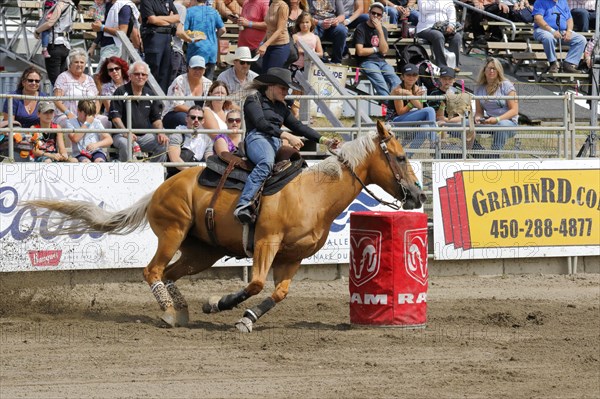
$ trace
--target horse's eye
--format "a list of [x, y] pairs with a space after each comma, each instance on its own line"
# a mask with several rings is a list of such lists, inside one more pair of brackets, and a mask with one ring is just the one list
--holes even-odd
[[396, 158], [396, 159], [399, 163], [403, 163], [406, 162], [406, 156], [404, 155], [398, 155]]

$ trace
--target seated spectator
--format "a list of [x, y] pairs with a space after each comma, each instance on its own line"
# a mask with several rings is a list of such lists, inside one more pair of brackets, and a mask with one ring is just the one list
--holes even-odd
[[232, 110], [227, 113], [227, 119], [226, 121], [228, 130], [232, 130], [234, 133], [224, 133], [216, 135], [213, 140], [213, 152], [216, 154], [220, 154], [223, 152], [234, 152], [238, 147], [242, 139], [242, 135], [239, 129], [242, 121], [241, 116], [241, 112], [238, 110]]
[[533, 17], [532, 13], [533, 7], [528, 0], [505, 0], [509, 8], [509, 19], [514, 22], [527, 23], [533, 23]]
[[[84, 73], [88, 58], [87, 52], [80, 48], [75, 48], [69, 54], [68, 61], [69, 69], [59, 75], [54, 86], [54, 96], [66, 98], [63, 100], [59, 100], [55, 101], [56, 107], [60, 113], [55, 116], [55, 122], [65, 128], [68, 119], [76, 118], [77, 110], [77, 100], [69, 99], [75, 97], [87, 97], [98, 96], [98, 89], [92, 77]], [[105, 127], [109, 127], [108, 119], [104, 116], [100, 116], [99, 118]], [[98, 113], [100, 109], [100, 104], [96, 100]]]
[[394, 1], [388, 0], [383, 0], [382, 2], [385, 6], [385, 11], [389, 17], [389, 23], [395, 25], [399, 24], [402, 19], [407, 19], [411, 24], [416, 26], [418, 22], [419, 18], [419, 14], [417, 10], [416, 0], [398, 0]]
[[[100, 96], [112, 96], [117, 88], [124, 84], [129, 82], [129, 75], [128, 77], [129, 68], [128, 63], [124, 60], [118, 57], [109, 57], [102, 63], [97, 74], [97, 80], [101, 83], [100, 92]], [[110, 107], [110, 100], [102, 100], [102, 104], [104, 109], [105, 114], [108, 114]]]
[[[312, 18], [309, 13], [303, 12], [297, 20], [295, 27], [295, 32], [293, 36], [293, 39], [295, 43], [301, 42], [313, 50], [319, 57], [323, 57], [323, 50], [320, 39], [314, 32], [315, 27]], [[297, 61], [292, 64], [300, 70], [304, 70], [304, 49], [298, 44], [298, 49], [299, 57]]]
[[[455, 72], [452, 68], [446, 67], [442, 67], [440, 70], [439, 86], [428, 93], [432, 96], [443, 96], [454, 91], [453, 86], [455, 82]], [[457, 115], [449, 117], [446, 112], [446, 104], [445, 100], [428, 100], [428, 105], [436, 111], [436, 121], [439, 127], [449, 123], [462, 123], [462, 116]]]
[[333, 48], [330, 55], [332, 63], [341, 64], [344, 51], [346, 47], [346, 41], [348, 33], [348, 28], [344, 25], [345, 17], [345, 11], [341, 0], [309, 0], [309, 11], [312, 16], [316, 26], [315, 33], [319, 36], [321, 40], [330, 40], [333, 44]]
[[[162, 108], [162, 101], [147, 100], [131, 101], [131, 120], [133, 129], [162, 129], [163, 125], [161, 120]], [[130, 82], [116, 89], [114, 95], [119, 96], [129, 95], [142, 96], [155, 96], [154, 92], [147, 83], [150, 70], [149, 65], [142, 61], [137, 61], [130, 65], [129, 77]], [[166, 162], [166, 146], [169, 140], [165, 134], [156, 134], [144, 133], [142, 134], [132, 134], [132, 141], [137, 142], [141, 150], [152, 154], [151, 162]], [[126, 100], [112, 100], [109, 115], [114, 126], [119, 129], [126, 129], [125, 122], [127, 118]], [[114, 145], [119, 151], [119, 160], [123, 162], [128, 160], [128, 142], [127, 135], [114, 134]]]
[[595, 58], [596, 62], [600, 62], [600, 33], [596, 33], [593, 38], [589, 40], [586, 46], [584, 53], [584, 58], [585, 64], [588, 68], [592, 68], [593, 62]]
[[345, 16], [344, 24], [350, 29], [355, 29], [360, 23], [365, 22], [369, 19], [369, 15], [366, 13], [364, 13], [364, 9], [363, 0], [342, 0], [344, 8], [344, 12]]
[[356, 51], [356, 57], [360, 67], [371, 83], [377, 95], [388, 96], [391, 90], [400, 84], [400, 80], [396, 74], [394, 68], [386, 62], [384, 57], [389, 49], [387, 31], [381, 22], [384, 8], [381, 3], [375, 2], [370, 6], [369, 13], [369, 20], [358, 25], [354, 33], [354, 44]]
[[[573, 19], [569, 8], [565, 0], [537, 0], [534, 5], [533, 11], [534, 19], [534, 39], [542, 43], [547, 58], [550, 64], [549, 73], [557, 73], [560, 69], [556, 54], [556, 47], [559, 39], [570, 46], [566, 58], [562, 64], [562, 70], [567, 73], [578, 73], [578, 66], [586, 45], [586, 39], [581, 35], [573, 31]], [[557, 19], [560, 19], [560, 26], [557, 25]], [[554, 15], [557, 13], [561, 15]]]
[[104, 148], [109, 148], [114, 141], [109, 133], [103, 132], [104, 128], [100, 120], [95, 117], [96, 113], [96, 103], [92, 100], [79, 100], [77, 108], [77, 117], [67, 120], [67, 127], [78, 129], [89, 129], [91, 133], [69, 133], [68, 136], [72, 143], [72, 154], [74, 158], [83, 163], [87, 163], [91, 162], [98, 163], [107, 161], [107, 157]]
[[[492, 125], [506, 127], [512, 127], [517, 126], [519, 109], [517, 98], [512, 99], [480, 99], [476, 100], [475, 124]], [[514, 85], [510, 81], [505, 78], [503, 68], [500, 62], [497, 59], [489, 57], [486, 61], [478, 76], [476, 88], [474, 92], [474, 96], [516, 96], [516, 92]], [[491, 133], [493, 137], [492, 150], [502, 150], [507, 140], [515, 135], [516, 131], [495, 131]], [[493, 158], [499, 158], [499, 154], [495, 154]]]
[[251, 64], [257, 60], [259, 55], [252, 57], [250, 49], [242, 46], [237, 48], [231, 60], [232, 60], [233, 66], [225, 70], [218, 76], [217, 80], [226, 83], [232, 94], [241, 94], [243, 87], [247, 84], [253, 81], [253, 80], [258, 74], [250, 70]]
[[54, 115], [56, 107], [54, 103], [50, 101], [44, 101], [39, 103], [39, 109], [40, 123], [31, 127], [39, 129], [39, 137], [33, 150], [33, 157], [35, 162], [43, 162], [47, 163], [56, 162], [78, 162], [75, 158], [69, 156], [65, 145], [64, 134], [50, 131], [61, 127], [53, 122]]
[[570, 8], [573, 21], [573, 29], [577, 32], [587, 32], [595, 29], [596, 15], [598, 4], [597, 0], [568, 0], [568, 5]]
[[258, 52], [262, 58], [262, 70], [267, 70], [272, 67], [283, 67], [286, 63], [290, 54], [290, 35], [287, 29], [287, 23], [289, 16], [289, 8], [287, 0], [273, 0], [270, 5], [265, 20], [267, 28], [265, 38], [262, 44], [258, 47]]
[[[411, 122], [420, 121], [424, 122], [422, 125], [436, 126], [436, 114], [433, 108], [424, 106], [424, 101], [417, 99], [411, 100], [394, 100], [388, 110], [387, 118], [393, 122]], [[391, 91], [391, 96], [421, 96], [426, 95], [428, 93], [416, 84], [419, 77], [418, 72], [418, 68], [413, 64], [408, 63], [402, 69], [402, 83]], [[409, 148], [420, 148], [424, 141], [428, 138], [433, 149], [436, 139], [436, 132], [416, 132], [413, 136]]]
[[193, 56], [199, 55], [205, 59], [206, 65], [205, 77], [212, 80], [217, 61], [218, 45], [218, 38], [222, 36], [226, 31], [223, 21], [216, 10], [207, 4], [205, 0], [199, 0], [198, 5], [188, 9], [184, 29], [187, 30], [204, 32], [206, 39], [201, 41], [188, 44], [187, 51], [187, 57], [188, 63]]
[[[509, 19], [509, 6], [503, 2], [499, 2], [496, 0], [475, 0], [472, 4], [476, 7], [492, 14], [496, 15], [505, 19]], [[485, 31], [483, 21], [486, 17], [483, 13], [473, 12], [471, 15], [471, 25], [474, 38], [474, 44], [481, 45], [487, 44], [487, 40], [485, 36]], [[499, 26], [488, 26], [489, 41], [501, 41], [503, 37], [501, 27]]]
[[[40, 121], [38, 113], [38, 101], [33, 99], [29, 100], [15, 99], [6, 99], [3, 104], [3, 120], [8, 122], [8, 109], [9, 101], [12, 101], [12, 105], [13, 125], [28, 128]], [[46, 96], [46, 94], [40, 91], [40, 87], [42, 78], [41, 72], [35, 67], [28, 67], [22, 74], [18, 82], [17, 89], [10, 94], [16, 94], [32, 96]]]
[[[169, 136], [168, 156], [169, 162], [198, 162], [203, 161], [213, 154], [213, 143], [210, 137], [206, 134], [196, 133], [192, 134], [188, 133], [183, 134], [175, 133]], [[186, 118], [186, 125], [177, 126], [176, 129], [191, 129], [198, 130], [202, 129], [203, 111], [200, 106], [196, 105], [189, 108]], [[189, 167], [187, 166], [167, 167], [167, 177], [170, 177]]]
[[[452, 0], [418, 0], [420, 15], [416, 30], [417, 37], [423, 38], [431, 44], [432, 49], [434, 56], [436, 65], [441, 66], [448, 66], [444, 53], [446, 41], [449, 45], [449, 50], [454, 53], [456, 60], [456, 66], [460, 66], [460, 51], [462, 44], [462, 34], [455, 31], [456, 21], [456, 11]], [[445, 33], [432, 28], [435, 23], [441, 21], [448, 21]]]
[[[211, 130], [227, 130], [226, 115], [228, 111], [234, 108], [232, 102], [228, 100], [207, 100], [204, 109], [204, 113], [203, 128]], [[229, 89], [225, 83], [217, 80], [211, 86], [209, 90], [208, 95], [212, 97], [223, 96], [229, 95]], [[210, 138], [214, 139], [217, 135], [213, 133]]]
[[[190, 59], [188, 66], [188, 73], [178, 76], [169, 87], [167, 94], [170, 96], [176, 96], [197, 97], [206, 96], [212, 82], [204, 76], [206, 65], [203, 57], [199, 56], [195, 56]], [[163, 123], [166, 129], [173, 129], [180, 125], [186, 125], [187, 112], [196, 102], [192, 99], [187, 100], [169, 100], [165, 101], [165, 107], [163, 111]]]

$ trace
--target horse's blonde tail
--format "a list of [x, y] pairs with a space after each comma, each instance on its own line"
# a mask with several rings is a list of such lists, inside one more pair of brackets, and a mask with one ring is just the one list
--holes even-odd
[[[123, 235], [127, 235], [147, 223], [146, 213], [152, 197], [153, 193], [149, 193], [128, 208], [115, 212], [109, 212], [92, 203], [83, 201], [32, 200], [23, 202], [23, 205], [33, 206], [37, 208], [44, 208], [59, 213], [59, 216], [51, 215], [51, 220], [54, 224], [63, 226], [55, 231], [59, 235], [77, 233], [83, 233], [92, 231]], [[67, 221], [71, 223], [63, 225]]]

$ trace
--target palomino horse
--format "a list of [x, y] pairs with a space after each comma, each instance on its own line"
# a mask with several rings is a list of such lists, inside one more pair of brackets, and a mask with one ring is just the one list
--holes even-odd
[[[252, 272], [252, 281], [241, 291], [218, 298], [212, 298], [202, 306], [205, 313], [229, 310], [262, 291], [268, 273], [272, 266], [275, 289], [271, 295], [257, 306], [247, 310], [235, 326], [242, 332], [251, 332], [254, 322], [287, 296], [290, 284], [303, 259], [314, 254], [325, 244], [333, 220], [347, 207], [367, 184], [376, 184], [403, 204], [406, 210], [420, 207], [425, 197], [400, 143], [378, 122], [377, 133], [371, 132], [343, 145], [336, 156], [332, 156], [301, 173], [277, 194], [262, 198], [260, 215], [256, 225]], [[219, 246], [212, 246], [204, 221], [205, 213], [214, 189], [197, 185], [197, 178], [202, 168], [196, 167], [186, 170], [167, 180], [154, 192], [144, 197], [130, 207], [114, 213], [105, 211], [91, 203], [42, 200], [28, 201], [31, 205], [59, 212], [60, 223], [67, 221], [73, 222], [63, 232], [91, 230], [116, 234], [128, 234], [148, 222], [158, 238], [158, 246], [154, 256], [144, 271], [144, 276], [164, 313], [161, 318], [171, 326], [187, 326], [189, 316], [187, 303], [174, 282], [183, 276], [195, 274], [211, 266], [224, 255], [245, 257], [242, 241], [243, 227], [232, 217], [240, 192], [224, 189], [215, 207], [215, 231]], [[177, 261], [167, 266], [179, 248], [182, 255]]]

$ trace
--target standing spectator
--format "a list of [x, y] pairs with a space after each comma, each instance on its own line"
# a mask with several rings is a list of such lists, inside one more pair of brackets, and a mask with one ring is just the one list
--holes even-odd
[[[319, 57], [323, 57], [324, 53], [322, 47], [320, 39], [314, 32], [315, 27], [311, 15], [305, 11], [296, 21], [295, 29], [296, 33], [292, 36], [295, 43], [301, 42], [313, 50]], [[299, 70], [304, 70], [304, 51], [301, 46], [298, 46], [299, 57], [297, 61], [293, 63]]]
[[60, 126], [52, 122], [55, 110], [55, 104], [50, 101], [41, 101], [38, 108], [40, 117], [40, 124], [33, 125], [32, 128], [40, 129], [39, 138], [33, 151], [34, 162], [43, 162], [47, 163], [56, 162], [76, 162], [76, 160], [68, 155], [64, 140], [63, 133], [52, 132], [52, 130], [60, 128]]
[[166, 92], [170, 83], [169, 79], [171, 75], [171, 42], [172, 36], [176, 31], [176, 27], [179, 22], [179, 16], [172, 0], [145, 0], [141, 2], [140, 8], [142, 21], [141, 31], [145, 60], [147, 62], [154, 77], [163, 91]]
[[[515, 87], [510, 81], [505, 78], [503, 68], [500, 62], [497, 59], [489, 57], [486, 61], [478, 76], [476, 88], [474, 92], [474, 96], [515, 96], [515, 99], [504, 100], [494, 99], [476, 100], [475, 124], [479, 124], [492, 125], [506, 127], [512, 127], [517, 126], [519, 110]], [[496, 131], [492, 133], [493, 137], [492, 150], [503, 150], [507, 139], [512, 137], [517, 133], [514, 131]], [[499, 158], [499, 154], [495, 154], [493, 158]]]
[[102, 37], [100, 41], [100, 53], [99, 66], [106, 58], [113, 57], [120, 57], [124, 56], [122, 49], [122, 43], [116, 32], [121, 31], [127, 35], [131, 25], [131, 33], [129, 36], [134, 46], [139, 49], [141, 42], [139, 28], [140, 12], [131, 0], [113, 0], [106, 5], [109, 6], [105, 19], [105, 23], [98, 21], [92, 22], [92, 30], [96, 32], [102, 32]]
[[[183, 134], [175, 133], [169, 136], [168, 157], [170, 162], [198, 162], [203, 161], [213, 154], [213, 143], [211, 139], [207, 134], [197, 133], [192, 134], [188, 133]], [[189, 108], [186, 117], [186, 124], [175, 127], [179, 130], [186, 129], [191, 129], [198, 130], [202, 129], [202, 123], [204, 116], [202, 108], [198, 104]], [[167, 177], [170, 177], [189, 167], [187, 166], [167, 167]]]
[[568, 0], [568, 4], [570, 8], [573, 20], [573, 24], [575, 32], [587, 32], [591, 29], [595, 29], [596, 13], [596, 9], [598, 6], [597, 0]]
[[[3, 104], [3, 120], [8, 122], [8, 107], [9, 101], [12, 101], [13, 107], [13, 125], [28, 128], [40, 121], [38, 113], [38, 100], [26, 100], [14, 99], [6, 99]], [[35, 67], [28, 67], [20, 77], [16, 90], [10, 94], [16, 94], [32, 96], [45, 96], [46, 94], [40, 91], [41, 77], [41, 72]]]
[[360, 23], [365, 22], [369, 19], [369, 15], [364, 12], [363, 0], [341, 0], [343, 1], [345, 17], [344, 23], [349, 29], [353, 29], [357, 27]]
[[[116, 89], [129, 81], [129, 67], [126, 61], [118, 57], [108, 57], [101, 65], [99, 71], [97, 74], [98, 79], [101, 84], [100, 91], [100, 96], [112, 96]], [[102, 100], [102, 104], [104, 108], [104, 112], [108, 115], [110, 108], [110, 100]]]
[[[562, 66], [564, 72], [571, 73], [578, 73], [577, 67], [582, 57], [586, 44], [586, 39], [581, 35], [573, 31], [573, 19], [569, 8], [565, 0], [537, 0], [534, 5], [533, 11], [534, 19], [534, 39], [542, 43], [547, 58], [550, 63], [549, 73], [554, 73], [558, 72], [560, 68], [556, 54], [556, 46], [559, 39], [570, 46], [566, 58], [563, 62]], [[560, 18], [560, 26], [557, 25], [557, 18]]]
[[265, 36], [267, 27], [265, 20], [269, 7], [269, 0], [245, 0], [243, 4], [240, 17], [237, 20], [240, 30], [238, 40], [238, 46], [247, 47], [255, 54]]
[[[162, 102], [150, 99], [146, 100], [131, 101], [131, 120], [133, 129], [162, 129], [163, 125], [161, 120]], [[130, 65], [130, 82], [116, 89], [114, 95], [119, 96], [129, 95], [140, 96], [155, 96], [154, 92], [147, 84], [150, 68], [144, 61], [137, 61]], [[161, 134], [132, 134], [132, 140], [138, 143], [142, 151], [152, 153], [151, 162], [164, 162], [166, 158], [166, 146], [168, 142], [167, 135]], [[126, 129], [124, 122], [127, 118], [126, 100], [112, 100], [110, 111], [110, 117], [114, 126], [119, 129]], [[114, 137], [114, 145], [119, 151], [119, 161], [128, 161], [127, 135], [117, 134]]]
[[[203, 125], [205, 129], [216, 130], [227, 130], [226, 115], [229, 110], [233, 109], [233, 104], [228, 100], [211, 100], [206, 102], [204, 109], [204, 116]], [[222, 96], [228, 96], [230, 93], [227, 85], [223, 82], [217, 80], [214, 81], [209, 90], [209, 96], [215, 97]], [[215, 138], [216, 134], [211, 134], [211, 138]]]
[[187, 60], [183, 49], [184, 41], [191, 42], [191, 40], [185, 40], [186, 35], [183, 28], [187, 14], [187, 9], [191, 4], [190, 0], [174, 0], [174, 4], [177, 10], [179, 17], [176, 34], [172, 40], [171, 65], [171, 75], [169, 81], [172, 82], [176, 77], [186, 73], [187, 71]]
[[223, 152], [229, 152], [233, 153], [238, 147], [242, 139], [240, 128], [242, 120], [241, 117], [241, 112], [235, 109], [229, 111], [227, 114], [227, 129], [233, 131], [233, 133], [222, 133], [215, 136], [213, 140], [213, 152], [216, 154], [220, 154]]
[[400, 80], [396, 74], [394, 68], [386, 62], [384, 57], [389, 49], [387, 32], [386, 28], [382, 26], [382, 18], [384, 10], [383, 4], [376, 2], [370, 6], [369, 13], [369, 20], [358, 25], [354, 34], [354, 44], [356, 51], [356, 56], [360, 67], [372, 84], [377, 95], [388, 96], [391, 90], [400, 84]]
[[272, 67], [283, 67], [285, 64], [290, 54], [290, 35], [287, 29], [287, 23], [289, 15], [289, 9], [288, 0], [273, 0], [270, 6], [265, 20], [267, 28], [265, 39], [257, 51], [262, 57], [262, 70], [267, 70]]
[[[211, 86], [212, 82], [204, 76], [206, 66], [204, 59], [200, 56], [196, 55], [190, 59], [188, 67], [188, 73], [178, 76], [173, 82], [168, 90], [168, 96], [176, 96], [197, 97], [206, 96]], [[166, 129], [172, 129], [178, 126], [186, 124], [186, 120], [188, 109], [196, 104], [195, 100], [190, 99], [188, 100], [166, 100], [163, 112], [163, 123]]]
[[296, 23], [301, 14], [309, 11], [308, 8], [307, 0], [289, 0], [290, 13], [288, 19], [288, 31], [293, 34]]
[[81, 162], [86, 163], [93, 162], [98, 163], [107, 161], [107, 156], [103, 149], [109, 147], [113, 143], [113, 139], [109, 133], [103, 132], [104, 128], [99, 119], [95, 118], [96, 112], [96, 105], [94, 101], [90, 100], [79, 100], [77, 107], [77, 117], [68, 120], [67, 126], [74, 129], [89, 129], [91, 133], [68, 133], [69, 138], [72, 143], [72, 153], [74, 158]]
[[[436, 115], [434, 109], [423, 104], [425, 103], [418, 99], [408, 100], [401, 100], [393, 100], [391, 112], [388, 111], [388, 118], [395, 122], [411, 122], [422, 121], [424, 125], [436, 126]], [[396, 96], [422, 96], [428, 93], [417, 85], [418, 76], [418, 68], [413, 64], [408, 63], [402, 69], [402, 83], [391, 91], [391, 95]], [[420, 148], [424, 141], [428, 138], [433, 149], [436, 137], [435, 132], [416, 132], [408, 148]]]
[[67, 69], [67, 57], [71, 48], [69, 37], [73, 21], [73, 18], [80, 0], [57, 0], [57, 3], [52, 12], [44, 15], [35, 30], [35, 34], [38, 35], [46, 31], [50, 31], [48, 50], [49, 57], [45, 58], [45, 64], [49, 79], [53, 85], [60, 73]]
[[[456, 58], [456, 66], [460, 66], [460, 51], [462, 43], [462, 34], [455, 31], [456, 21], [456, 11], [452, 0], [419, 0], [418, 3], [420, 15], [416, 30], [417, 36], [430, 42], [437, 66], [447, 66], [447, 64], [444, 52], [445, 48], [445, 43], [448, 42], [450, 51], [454, 53]], [[445, 33], [432, 28], [435, 23], [441, 21], [448, 21], [447, 27]]]
[[[51, 58], [47, 48], [49, 43], [50, 32], [46, 30], [40, 34], [41, 53], [44, 58]], [[43, 2], [43, 14], [49, 13], [52, 7], [56, 5], [56, 0], [47, 0]], [[41, 24], [45, 19], [41, 18], [38, 24]]]
[[206, 0], [200, 0], [197, 5], [188, 9], [186, 17], [184, 29], [187, 30], [204, 32], [206, 39], [198, 42], [188, 44], [187, 51], [187, 56], [188, 62], [193, 56], [198, 55], [202, 56], [205, 60], [206, 64], [206, 70], [205, 74], [207, 78], [212, 80], [217, 61], [218, 45], [218, 38], [226, 32], [223, 21], [216, 10], [210, 6], [206, 4]]
[[346, 41], [348, 33], [348, 28], [344, 25], [345, 15], [342, 0], [309, 0], [309, 9], [316, 25], [315, 33], [319, 36], [321, 40], [330, 40], [333, 44], [333, 48], [331, 54], [331, 62], [339, 64], [342, 62], [343, 54], [346, 47]]
[[217, 80], [226, 83], [232, 94], [236, 94], [242, 95], [242, 91], [244, 86], [252, 81], [258, 74], [250, 70], [251, 64], [257, 60], [259, 55], [252, 57], [250, 49], [247, 47], [237, 47], [236, 51], [232, 58], [233, 66], [224, 71], [218, 76]]
[[[94, 96], [98, 96], [98, 89], [92, 77], [84, 73], [87, 62], [88, 55], [82, 48], [75, 48], [69, 53], [68, 62], [68, 70], [59, 75], [54, 86], [54, 96], [66, 98], [63, 100], [59, 100], [55, 101], [57, 109], [61, 113], [56, 115], [55, 122], [65, 128], [67, 119], [75, 118], [77, 114], [77, 100], [69, 99], [73, 97]], [[100, 120], [107, 126], [108, 119], [104, 117]], [[100, 101], [96, 101], [97, 105], [98, 112], [100, 108]]]

